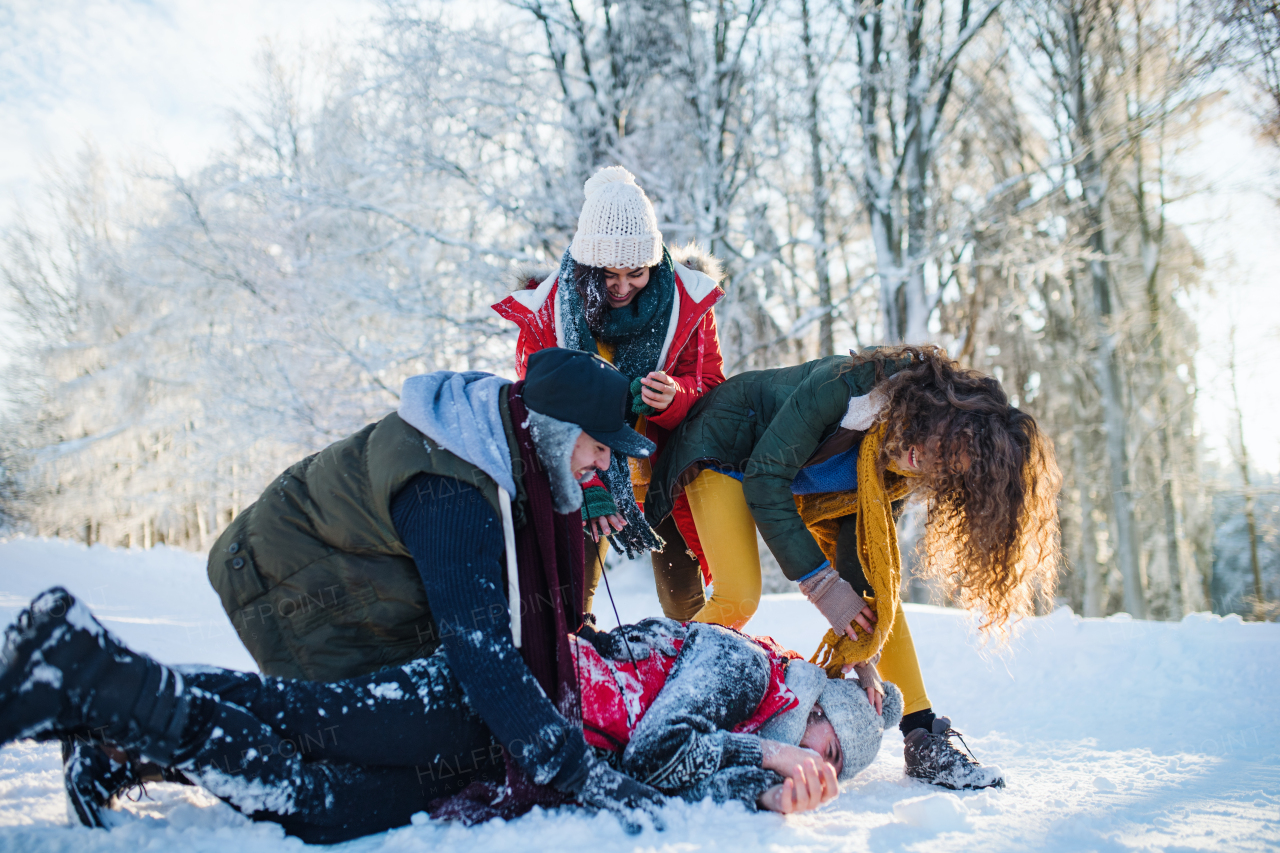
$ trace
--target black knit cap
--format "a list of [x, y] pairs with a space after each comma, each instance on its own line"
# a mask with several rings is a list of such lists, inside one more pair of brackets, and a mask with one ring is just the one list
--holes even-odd
[[626, 421], [630, 384], [623, 374], [599, 356], [584, 351], [559, 348], [547, 348], [529, 355], [522, 395], [529, 410], [557, 419], [578, 425], [589, 435], [617, 452], [630, 457], [647, 457], [653, 453], [656, 445], [629, 427]]

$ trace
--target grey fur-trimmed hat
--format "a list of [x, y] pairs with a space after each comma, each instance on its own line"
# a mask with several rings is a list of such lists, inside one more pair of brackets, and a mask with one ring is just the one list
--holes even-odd
[[787, 667], [786, 683], [799, 700], [797, 707], [775, 717], [765, 724], [758, 732], [760, 737], [797, 745], [803, 736], [813, 704], [821, 704], [825, 715], [832, 724], [840, 743], [844, 758], [839, 780], [844, 781], [852, 778], [872, 763], [878, 753], [884, 730], [898, 724], [902, 717], [903, 699], [900, 690], [892, 683], [884, 682], [885, 695], [882, 714], [877, 715], [860, 683], [851, 679], [829, 679], [822, 668], [801, 660], [791, 660]]

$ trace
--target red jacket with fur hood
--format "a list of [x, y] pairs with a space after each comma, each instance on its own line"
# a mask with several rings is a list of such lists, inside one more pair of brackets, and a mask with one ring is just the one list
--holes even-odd
[[[670, 433], [684, 418], [694, 403], [711, 388], [725, 381], [723, 362], [712, 308], [725, 294], [718, 284], [721, 274], [719, 262], [693, 245], [670, 249], [674, 265], [677, 296], [659, 362], [661, 368], [680, 386], [672, 403], [665, 411], [645, 418], [647, 437], [656, 443], [659, 454]], [[522, 288], [492, 306], [499, 315], [515, 323], [519, 329], [516, 357], [516, 374], [524, 379], [528, 356], [541, 349], [563, 345], [560, 292], [557, 271], [543, 277], [521, 275]]]

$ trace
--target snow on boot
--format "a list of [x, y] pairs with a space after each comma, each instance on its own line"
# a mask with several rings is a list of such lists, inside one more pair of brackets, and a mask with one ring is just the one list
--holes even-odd
[[98, 743], [78, 736], [62, 738], [63, 773], [69, 816], [88, 827], [102, 828], [107, 826], [110, 819], [104, 813], [116, 810], [119, 798], [137, 788], [145, 795], [145, 784], [153, 782], [171, 782], [188, 785], [192, 784], [178, 771], [140, 760], [123, 749], [109, 744]]
[[25, 737], [83, 735], [125, 746], [165, 766], [172, 763], [188, 718], [189, 704], [180, 675], [146, 656], [130, 651], [114, 637], [67, 590], [56, 587], [41, 593], [6, 631], [0, 654], [0, 744]]
[[907, 776], [954, 790], [1004, 787], [1003, 773], [995, 766], [984, 766], [968, 755], [955, 748], [950, 741], [951, 736], [961, 737], [952, 727], [948, 717], [935, 717], [931, 731], [921, 728], [914, 729], [905, 736], [904, 749]]
[[69, 815], [86, 827], [102, 828], [107, 825], [102, 813], [113, 809], [117, 795], [141, 782], [134, 771], [133, 763], [124, 751], [91, 742], [80, 737], [62, 738], [63, 775]]

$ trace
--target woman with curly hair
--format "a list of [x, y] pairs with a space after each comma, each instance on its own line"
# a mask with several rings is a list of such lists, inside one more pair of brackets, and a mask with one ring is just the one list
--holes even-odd
[[617, 453], [609, 469], [584, 484], [584, 521], [588, 531], [585, 606], [589, 613], [608, 541], [630, 557], [651, 550], [658, 594], [665, 610], [673, 613], [694, 612], [701, 604], [701, 586], [695, 600], [674, 600], [669, 576], [697, 575], [698, 567], [681, 533], [693, 531], [686, 501], [680, 499], [652, 531], [641, 514], [652, 462], [661, 456], [666, 439], [703, 394], [725, 380], [713, 307], [724, 295], [719, 262], [696, 246], [666, 247], [652, 204], [631, 173], [619, 165], [599, 169], [584, 185], [585, 199], [574, 238], [555, 271], [522, 271], [518, 290], [492, 306], [499, 315], [518, 325], [515, 372], [523, 378], [529, 355], [544, 348], [560, 347], [598, 353], [632, 381], [627, 417], [630, 426], [656, 444], [652, 458], [631, 460]]
[[820, 661], [834, 674], [854, 669], [873, 703], [878, 701], [879, 672], [903, 689], [907, 774], [951, 789], [1002, 786], [999, 770], [980, 766], [950, 745], [950, 719], [934, 715], [899, 598], [901, 570], [894, 511], [910, 496], [923, 500], [928, 511], [921, 563], [927, 575], [944, 582], [957, 602], [981, 612], [983, 631], [998, 633], [1054, 590], [1060, 553], [1056, 501], [1061, 480], [1051, 444], [1030, 415], [1012, 406], [997, 379], [961, 367], [936, 346], [872, 348], [859, 355], [829, 357], [793, 367], [739, 374], [709, 392], [670, 439], [663, 457], [655, 466], [645, 509], [651, 523], [662, 521], [678, 494], [686, 496], [712, 577], [745, 576], [757, 590], [754, 600], [719, 601], [717, 589], [693, 619], [740, 627], [755, 613], [760, 587], [757, 528], [785, 573], [831, 623]]

